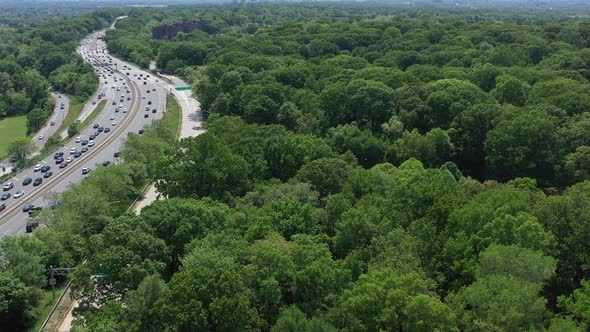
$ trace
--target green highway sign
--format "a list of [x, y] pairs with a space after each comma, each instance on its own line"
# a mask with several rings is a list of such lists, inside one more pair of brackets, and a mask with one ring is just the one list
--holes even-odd
[[176, 87], [175, 89], [178, 91], [190, 90], [192, 88], [189, 86], [185, 86], [183, 87]]

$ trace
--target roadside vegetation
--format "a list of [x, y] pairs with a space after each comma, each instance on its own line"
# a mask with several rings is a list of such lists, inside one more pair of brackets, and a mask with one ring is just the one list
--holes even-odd
[[106, 104], [106, 100], [101, 100], [96, 106], [94, 110], [92, 112], [85, 120], [81, 122], [79, 126], [80, 128], [84, 128], [94, 121], [99, 114], [101, 113], [104, 108]]
[[[105, 27], [120, 11], [104, 10], [95, 13], [38, 25], [33, 27], [14, 28], [0, 27], [0, 97], [0, 120], [9, 117], [26, 116], [26, 132], [28, 136], [45, 125], [54, 108], [54, 103], [50, 93], [50, 87], [85, 100], [97, 90], [98, 78], [93, 71], [91, 66], [85, 63], [76, 53], [76, 46], [81, 39], [92, 31]], [[0, 149], [5, 149], [13, 137], [0, 141]], [[10, 14], [4, 11], [0, 16], [0, 21], [5, 20]]]
[[26, 127], [26, 116], [14, 116], [16, 117], [11, 117], [0, 120], [0, 142], [2, 142], [0, 145], [0, 160], [4, 160], [8, 155], [8, 143], [18, 138], [22, 138], [27, 136]]
[[[142, 135], [131, 133], [121, 153], [124, 163], [102, 167], [58, 197], [59, 207], [40, 213], [45, 225], [29, 236], [8, 237], [0, 243], [5, 268], [0, 270], [0, 283], [21, 309], [18, 318], [1, 324], [30, 323], [31, 300], [46, 280], [47, 266], [79, 266], [73, 277], [73, 293], [81, 303], [73, 331], [585, 331], [590, 324], [590, 266], [586, 255], [590, 250], [590, 196], [589, 67], [590, 25], [566, 12], [535, 13], [436, 7], [400, 7], [377, 4], [254, 4], [135, 9], [107, 37], [109, 49], [143, 66], [155, 57], [160, 69], [190, 81], [207, 117], [207, 133], [177, 142], [172, 121], [157, 121]], [[136, 215], [115, 207], [136, 197], [146, 183], [156, 180], [164, 199], [155, 202]], [[152, 39], [152, 26], [191, 20], [207, 21], [206, 27], [165, 39]]]

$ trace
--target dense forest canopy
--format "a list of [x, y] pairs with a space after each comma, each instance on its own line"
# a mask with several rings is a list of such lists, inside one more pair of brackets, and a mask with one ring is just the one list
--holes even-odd
[[[507, 13], [500, 11], [462, 11], [455, 9], [409, 9], [371, 4], [338, 6], [301, 4], [230, 7], [203, 6], [164, 10], [136, 10], [108, 35], [109, 47], [117, 54], [146, 67], [154, 56], [160, 70], [185, 76], [196, 83], [196, 90], [205, 112], [239, 116], [251, 123], [280, 124], [296, 132], [327, 137], [340, 152], [351, 151], [363, 166], [369, 167], [384, 161], [398, 164], [412, 156], [431, 167], [437, 167], [448, 161], [454, 162], [463, 173], [479, 179], [509, 180], [515, 177], [533, 177], [544, 187], [563, 187], [587, 178], [587, 143], [581, 136], [590, 102], [588, 77], [590, 25], [586, 21], [551, 13]], [[189, 33], [180, 32], [171, 40], [152, 40], [151, 29], [161, 24], [192, 20], [208, 22], [209, 33], [197, 29]]]
[[[0, 27], [0, 119], [10, 116], [27, 115], [27, 132], [31, 133], [41, 128], [48, 118], [53, 110], [53, 101], [50, 96], [50, 88], [76, 96], [87, 97], [94, 93], [98, 85], [98, 80], [91, 66], [83, 61], [76, 53], [76, 48], [80, 40], [91, 32], [106, 26], [115, 16], [113, 11], [105, 11], [97, 13], [80, 16], [67, 20], [60, 20], [31, 27], [12, 28]], [[33, 17], [38, 17], [33, 14], [29, 13]]]
[[[100, 169], [58, 197], [60, 205], [35, 217], [48, 226], [36, 229], [33, 237], [8, 237], [0, 245], [5, 260], [0, 294], [23, 310], [6, 311], [18, 318], [0, 321], [29, 323], [36, 289], [44, 284], [47, 266], [79, 266], [73, 277], [74, 294], [81, 303], [74, 331], [585, 331], [590, 323], [590, 140], [589, 105], [590, 23], [566, 12], [516, 12], [438, 7], [401, 7], [378, 4], [319, 4], [211, 5], [132, 10], [106, 37], [111, 52], [146, 67], [153, 59], [162, 72], [178, 74], [191, 83], [207, 117], [207, 133], [178, 142], [158, 121], [142, 135], [130, 134], [122, 154], [126, 162]], [[152, 204], [136, 215], [110, 205], [115, 200], [130, 201], [152, 179], [165, 199]], [[209, 31], [181, 32], [171, 39], [152, 39], [152, 27], [195, 20], [207, 22]]]

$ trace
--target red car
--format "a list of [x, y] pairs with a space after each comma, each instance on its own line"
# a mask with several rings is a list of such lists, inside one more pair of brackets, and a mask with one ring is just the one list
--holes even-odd
[[68, 164], [68, 163], [63, 162], [65, 163], [60, 164], [59, 168], [63, 168], [61, 169], [65, 168]]

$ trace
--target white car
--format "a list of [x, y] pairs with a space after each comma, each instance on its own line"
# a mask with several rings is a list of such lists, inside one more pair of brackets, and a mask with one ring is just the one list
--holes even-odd
[[4, 184], [3, 189], [4, 191], [8, 191], [14, 187], [14, 186], [12, 182], [8, 182]]
[[74, 159], [71, 157], [69, 157], [64, 161], [69, 164], [69, 163], [73, 162]]
[[38, 138], [38, 140], [43, 140], [44, 138], [44, 136], [43, 135], [39, 135]]
[[110, 120], [114, 120], [115, 117], [113, 116], [115, 115], [111, 115]]
[[19, 198], [23, 196], [24, 195], [24, 191], [20, 190], [16, 192], [13, 196], [15, 198]]
[[79, 135], [78, 137], [76, 137], [75, 141], [76, 143], [80, 143], [82, 139], [81, 138]]
[[116, 124], [116, 121], [112, 121], [112, 126], [116, 126], [117, 122]]
[[82, 167], [82, 174], [87, 174], [92, 170], [88, 167], [84, 167], [83, 169]]
[[95, 144], [96, 143], [92, 140], [90, 140], [87, 145], [89, 146], [87, 147], [93, 147]]
[[77, 149], [78, 148], [74, 147], [70, 149], [70, 154], [72, 154], [76, 153]]
[[37, 164], [33, 169], [34, 172], [39, 172], [42, 166], [39, 164]]

